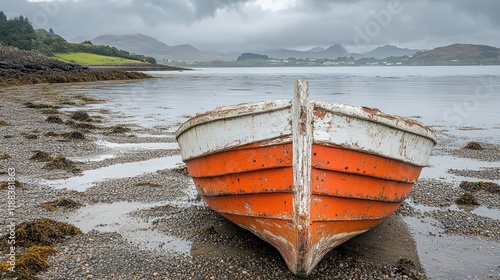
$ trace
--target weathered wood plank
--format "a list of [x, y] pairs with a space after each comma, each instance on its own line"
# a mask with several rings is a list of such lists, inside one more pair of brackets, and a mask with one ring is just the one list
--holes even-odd
[[292, 102], [292, 122], [293, 148], [293, 155], [294, 203], [293, 207], [295, 224], [298, 232], [297, 239], [298, 253], [297, 258], [299, 267], [296, 268], [297, 274], [307, 275], [311, 266], [309, 235], [311, 196], [311, 172], [313, 133], [312, 129], [313, 117], [313, 106], [309, 100], [308, 81], [296, 81], [294, 98]]

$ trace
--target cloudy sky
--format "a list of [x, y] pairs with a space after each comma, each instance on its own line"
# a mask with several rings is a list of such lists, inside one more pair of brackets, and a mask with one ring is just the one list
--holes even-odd
[[28, 17], [36, 28], [52, 29], [70, 41], [79, 42], [105, 34], [123, 34], [140, 33], [154, 37], [169, 45], [190, 44], [202, 50], [219, 52], [260, 50], [275, 48], [287, 48], [303, 50], [316, 46], [327, 47], [336, 43], [342, 44], [349, 52], [366, 52], [378, 46], [388, 44], [415, 49], [428, 49], [454, 43], [486, 44], [500, 47], [500, 1], [495, 0], [323, 0], [0, 0], [0, 8], [9, 18], [20, 15]]

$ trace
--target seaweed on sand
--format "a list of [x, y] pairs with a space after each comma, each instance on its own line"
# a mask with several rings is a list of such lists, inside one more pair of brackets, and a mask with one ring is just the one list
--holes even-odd
[[172, 169], [172, 171], [173, 171], [182, 175], [186, 176], [190, 176], [188, 171], [187, 166], [183, 165], [184, 166], [179, 166]]
[[476, 150], [482, 150], [484, 149], [480, 143], [476, 142], [470, 142], [463, 148], [467, 149]]
[[72, 112], [71, 119], [79, 121], [91, 121], [89, 114], [84, 111], [79, 111]]
[[75, 173], [81, 172], [81, 171], [78, 167], [77, 169], [76, 163], [72, 161], [61, 155], [59, 155], [51, 160], [51, 161], [45, 164], [44, 168], [48, 169], [49, 170], [60, 169]]
[[23, 134], [24, 138], [31, 140], [38, 139], [38, 135], [34, 134]]
[[[68, 236], [73, 236], [83, 232], [74, 225], [45, 218], [43, 218], [33, 221], [24, 222], [16, 226], [15, 232], [16, 240], [16, 245], [28, 248], [35, 245], [42, 246], [51, 246], [64, 240]], [[10, 235], [6, 234], [1, 238], [0, 243], [3, 248], [8, 245], [8, 239]]]
[[11, 158], [10, 155], [6, 154], [0, 154], [0, 160], [5, 160]]
[[[53, 246], [57, 243], [62, 241], [68, 236], [73, 236], [82, 233], [80, 229], [70, 224], [49, 219], [43, 218], [33, 221], [24, 222], [12, 228], [12, 231], [1, 237], [0, 244], [2, 251], [12, 252], [12, 247], [9, 242], [11, 236], [15, 236], [16, 246], [15, 252], [21, 252], [16, 254], [14, 258], [15, 262], [15, 269], [9, 270], [13, 267], [8, 258], [0, 264], [0, 272], [5, 273], [8, 277], [20, 279], [36, 279], [34, 275], [38, 272], [45, 270], [49, 267], [47, 260], [48, 256], [56, 251]], [[26, 249], [20, 250], [21, 247]]]
[[61, 113], [56, 109], [44, 109], [46, 110], [42, 110], [41, 113], [44, 114], [53, 115]]
[[97, 129], [98, 127], [90, 123], [84, 122], [76, 122], [72, 120], [67, 120], [65, 124], [70, 126], [76, 129]]
[[32, 152], [34, 152], [34, 153], [32, 157], [29, 159], [41, 162], [48, 162], [52, 160], [52, 156], [49, 153], [37, 150]]
[[108, 133], [110, 134], [114, 134], [130, 132], [132, 130], [129, 128], [121, 125], [117, 125], [117, 126], [110, 127]]
[[75, 97], [79, 99], [87, 104], [96, 104], [104, 102], [102, 101], [104, 100], [99, 100], [82, 94], [78, 94], [73, 97]]
[[44, 134], [44, 135], [48, 137], [56, 137], [61, 135], [55, 132], [51, 131]]
[[398, 260], [394, 270], [402, 275], [408, 277], [404, 277], [402, 278], [417, 279], [427, 279], [426, 275], [421, 275], [419, 271], [419, 266], [412, 261], [411, 259], [406, 258], [402, 258]]
[[24, 104], [27, 108], [42, 109], [59, 109], [62, 107], [58, 106], [52, 105], [40, 103], [36, 104], [38, 103], [29, 102], [25, 102]]
[[475, 182], [463, 181], [459, 184], [461, 188], [467, 191], [474, 192], [478, 191], [483, 190], [487, 191], [491, 193], [500, 193], [500, 185], [497, 184], [493, 182], [487, 182], [481, 181]]
[[49, 266], [47, 260], [50, 254], [55, 253], [56, 251], [53, 246], [32, 246], [24, 253], [16, 254], [15, 259], [15, 269], [10, 270], [11, 264], [7, 261], [0, 263], [0, 272], [6, 272], [11, 279], [30, 280], [38, 279], [33, 275], [39, 272], [46, 270]]
[[60, 117], [51, 115], [52, 116], [47, 117], [46, 122], [53, 123], [61, 124], [64, 123], [63, 121]]
[[61, 198], [56, 200], [47, 202], [40, 204], [40, 206], [50, 211], [54, 211], [59, 207], [65, 208], [68, 209], [78, 208], [83, 205], [80, 201], [73, 200], [68, 198]]
[[77, 131], [72, 131], [74, 132], [64, 133], [60, 134], [66, 138], [74, 140], [83, 140], [85, 139], [85, 135], [81, 132]]
[[465, 192], [467, 193], [462, 194], [461, 197], [455, 200], [456, 204], [461, 205], [481, 205], [472, 193]]
[[0, 182], [0, 190], [5, 190], [9, 188], [9, 186], [12, 186], [17, 189], [20, 188], [24, 187], [24, 184], [21, 182], [17, 180], [16, 180], [12, 182], [8, 181], [6, 181]]
[[147, 186], [156, 187], [160, 187], [161, 185], [157, 183], [146, 181], [141, 181], [143, 182], [138, 182], [137, 181], [136, 186]]

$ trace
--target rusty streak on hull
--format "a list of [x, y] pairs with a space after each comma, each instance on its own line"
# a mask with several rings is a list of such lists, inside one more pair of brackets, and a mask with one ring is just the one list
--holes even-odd
[[278, 249], [292, 272], [300, 276], [307, 276], [328, 251], [349, 239], [372, 228], [396, 210], [409, 193], [436, 142], [433, 132], [426, 127], [413, 121], [360, 107], [308, 101], [307, 82], [297, 81], [295, 100], [287, 100], [246, 104], [222, 108], [194, 117], [180, 127], [177, 134], [182, 156], [199, 193], [211, 208], [236, 224], [252, 232]]

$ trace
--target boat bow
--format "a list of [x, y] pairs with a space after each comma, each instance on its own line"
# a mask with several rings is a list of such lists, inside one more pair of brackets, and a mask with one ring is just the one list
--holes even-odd
[[199, 193], [211, 208], [238, 225], [252, 232], [278, 249], [292, 272], [301, 276], [307, 276], [328, 251], [349, 239], [372, 228], [396, 210], [411, 190], [427, 160], [436, 141], [432, 130], [412, 120], [382, 113], [376, 109], [323, 102], [309, 102], [307, 81], [296, 81], [294, 99], [246, 104], [224, 107], [194, 117], [179, 127], [176, 135], [184, 161]]

